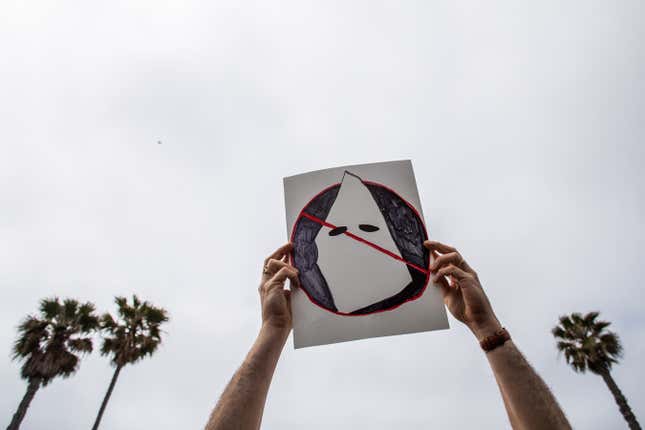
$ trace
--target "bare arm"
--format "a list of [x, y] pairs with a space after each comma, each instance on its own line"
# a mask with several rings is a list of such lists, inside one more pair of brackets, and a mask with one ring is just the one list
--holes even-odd
[[255, 430], [259, 428], [269, 387], [282, 350], [292, 326], [290, 304], [290, 292], [283, 288], [286, 279], [290, 279], [293, 285], [297, 284], [297, 271], [285, 261], [291, 245], [285, 245], [272, 254], [265, 262], [259, 293], [261, 298], [263, 323], [257, 338], [238, 371], [234, 375], [221, 396], [206, 426], [206, 430]]
[[284, 332], [270, 328], [263, 327], [255, 342], [241, 366], [229, 383], [216, 406], [206, 427], [207, 430], [235, 429], [255, 429], [259, 428], [270, 383], [282, 349], [286, 339]]
[[507, 411], [514, 416], [519, 418], [514, 428], [523, 429], [571, 429], [570, 425], [552, 393], [541, 378], [530, 365], [512, 341], [507, 341], [501, 346], [487, 353], [487, 358], [502, 392], [507, 394], [509, 401]]
[[[517, 348], [511, 340], [485, 354], [498, 384], [511, 425], [515, 429], [567, 429], [571, 428], [562, 410], [550, 390]], [[438, 242], [428, 241], [424, 244], [432, 251], [435, 259], [430, 268], [433, 275], [433, 281], [441, 288], [446, 305], [455, 318], [466, 324], [479, 341], [502, 328], [483, 290], [476, 273], [465, 261], [456, 249]]]

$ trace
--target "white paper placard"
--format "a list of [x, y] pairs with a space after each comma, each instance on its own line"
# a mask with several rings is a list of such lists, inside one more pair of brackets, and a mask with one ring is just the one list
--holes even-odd
[[427, 234], [411, 161], [397, 161], [346, 166], [316, 171], [284, 178], [287, 236], [295, 245], [290, 262], [300, 270], [301, 288], [292, 292], [292, 307], [294, 322], [294, 347], [298, 348], [375, 337], [442, 329], [449, 327], [440, 291], [428, 283], [428, 251], [421, 245]]

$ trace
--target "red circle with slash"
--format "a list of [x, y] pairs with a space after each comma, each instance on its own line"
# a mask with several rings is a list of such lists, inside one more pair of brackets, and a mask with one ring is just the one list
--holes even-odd
[[[406, 303], [416, 300], [423, 295], [429, 282], [430, 276], [429, 270], [410, 262], [390, 251], [375, 244], [348, 231], [344, 231], [343, 234], [390, 257], [395, 259], [417, 271], [425, 275], [424, 284], [418, 293], [397, 304], [387, 308], [365, 313], [357, 314], [343, 312], [331, 310], [317, 302], [305, 288], [302, 289], [313, 304], [328, 312], [342, 316], [349, 316], [356, 317], [370, 315], [378, 313], [390, 311], [399, 307]], [[315, 199], [334, 188], [339, 187], [342, 183], [336, 183], [324, 189], [309, 200], [309, 201], [303, 208], [294, 222], [290, 238], [291, 242], [293, 243], [299, 220], [304, 217], [325, 227], [333, 229], [337, 227], [304, 211]], [[419, 213], [414, 206], [389, 187], [372, 181], [363, 180], [363, 184], [380, 187], [395, 195], [409, 207], [412, 211], [422, 227], [425, 238], [428, 237], [427, 229]], [[290, 257], [292, 263], [294, 260], [294, 251], [292, 251]]]

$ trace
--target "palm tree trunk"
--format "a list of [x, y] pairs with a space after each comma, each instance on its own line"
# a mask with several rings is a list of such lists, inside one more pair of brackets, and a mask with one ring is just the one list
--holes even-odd
[[30, 379], [27, 390], [20, 403], [17, 410], [13, 416], [12, 420], [6, 430], [18, 430], [23, 419], [26, 414], [28, 408], [36, 393], [40, 386], [41, 378], [34, 378]]
[[94, 424], [91, 430], [97, 430], [98, 428], [104, 412], [113, 390], [120, 372], [123, 366], [117, 366], [111, 381], [107, 392], [104, 398], [102, 403], [98, 414]]
[[614, 397], [619, 409], [631, 430], [642, 430], [636, 418], [628, 404], [626, 399], [610, 374], [609, 370], [602, 371], [600, 374], [610, 390]]

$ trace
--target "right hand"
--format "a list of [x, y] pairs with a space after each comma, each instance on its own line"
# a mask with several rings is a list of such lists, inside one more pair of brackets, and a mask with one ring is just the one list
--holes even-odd
[[432, 275], [431, 281], [440, 287], [443, 295], [445, 305], [454, 317], [466, 325], [479, 340], [502, 328], [485, 293], [482, 288], [476, 272], [472, 269], [455, 248], [435, 241], [424, 241], [424, 246], [432, 252], [434, 260], [430, 267]]

